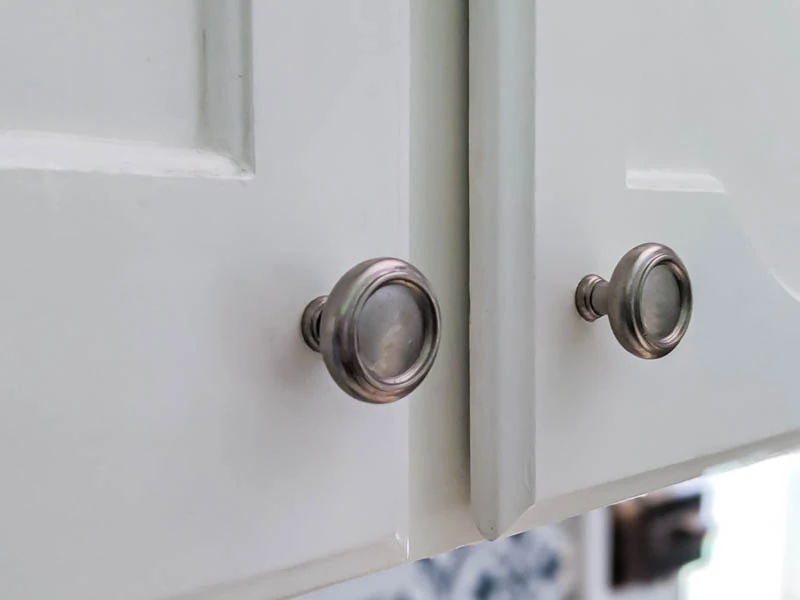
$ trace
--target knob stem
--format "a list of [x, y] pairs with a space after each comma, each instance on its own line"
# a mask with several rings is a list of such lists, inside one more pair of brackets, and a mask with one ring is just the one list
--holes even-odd
[[583, 277], [576, 288], [575, 297], [575, 302], [577, 311], [582, 318], [590, 322], [594, 321], [601, 317], [606, 315], [608, 311], [608, 281], [597, 275], [591, 274]]
[[309, 347], [316, 352], [320, 352], [320, 328], [323, 309], [326, 303], [327, 296], [319, 296], [308, 303], [301, 317], [301, 330], [303, 339]]
[[591, 292], [590, 301], [592, 307], [596, 314], [600, 316], [605, 316], [608, 312], [608, 298], [609, 284], [606, 280], [601, 280], [594, 285]]

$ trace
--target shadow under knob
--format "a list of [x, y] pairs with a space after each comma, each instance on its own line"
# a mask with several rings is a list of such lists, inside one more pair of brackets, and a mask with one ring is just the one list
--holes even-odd
[[389, 403], [406, 396], [422, 382], [432, 367], [438, 350], [440, 338], [440, 317], [438, 303], [429, 282], [415, 267], [404, 261], [393, 258], [377, 258], [360, 263], [343, 275], [328, 296], [317, 297], [306, 306], [301, 319], [301, 332], [308, 346], [321, 353], [328, 371], [339, 386], [354, 398], [371, 403]]
[[687, 269], [675, 252], [667, 246], [655, 243], [645, 243], [633, 248], [622, 257], [608, 282], [598, 275], [590, 274], [582, 278], [575, 291], [575, 305], [578, 312], [584, 319], [591, 322], [607, 314], [614, 336], [626, 350], [638, 357], [648, 359], [660, 358], [670, 353], [685, 336], [692, 313], [692, 295], [691, 284]]

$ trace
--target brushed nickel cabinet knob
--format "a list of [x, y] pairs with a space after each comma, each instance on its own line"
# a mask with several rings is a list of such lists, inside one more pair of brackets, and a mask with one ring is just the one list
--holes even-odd
[[411, 393], [425, 378], [433, 365], [440, 343], [440, 316], [438, 303], [428, 280], [411, 264], [396, 258], [377, 258], [360, 263], [344, 274], [334, 286], [329, 295], [316, 298], [307, 305], [301, 319], [301, 333], [308, 346], [321, 354], [328, 371], [339, 387], [351, 396], [364, 402], [380, 404], [393, 402]]
[[580, 316], [590, 322], [607, 315], [614, 335], [621, 345], [629, 352], [640, 358], [651, 359], [663, 357], [675, 349], [686, 333], [692, 313], [692, 296], [691, 283], [686, 267], [674, 251], [668, 247], [658, 243], [644, 243], [630, 250], [620, 260], [608, 281], [597, 275], [587, 275], [580, 280], [575, 292], [575, 305]]

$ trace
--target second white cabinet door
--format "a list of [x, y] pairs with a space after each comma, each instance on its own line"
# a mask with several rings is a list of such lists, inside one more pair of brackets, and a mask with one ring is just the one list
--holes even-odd
[[[471, 351], [472, 503], [478, 526], [488, 538], [504, 533], [527, 511], [517, 528], [601, 505], [696, 475], [710, 465], [784, 449], [798, 442], [800, 407], [796, 372], [800, 326], [800, 180], [797, 166], [800, 162], [800, 45], [796, 33], [800, 11], [793, 2], [673, 2], [664, 6], [627, 0], [610, 4], [587, 2], [471, 1]], [[686, 266], [694, 292], [693, 315], [685, 338], [671, 355], [648, 361], [626, 352], [613, 336], [606, 317], [589, 324], [578, 316], [574, 302], [575, 285], [589, 272], [609, 277], [622, 254], [641, 242], [659, 242], [676, 250]]]

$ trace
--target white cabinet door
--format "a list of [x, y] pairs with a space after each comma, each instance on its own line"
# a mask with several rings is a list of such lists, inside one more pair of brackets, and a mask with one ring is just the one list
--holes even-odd
[[[549, 2], [472, 0], [471, 7], [471, 349], [472, 505], [479, 527], [490, 538], [504, 533], [526, 511], [517, 528], [607, 503], [696, 475], [710, 465], [784, 449], [798, 442], [800, 399], [796, 375], [800, 324], [800, 143], [800, 42], [797, 35], [800, 9], [795, 2], [640, 2], [632, 0], [604, 3], [576, 0]], [[641, 360], [622, 349], [610, 331], [607, 318], [588, 324], [576, 314], [573, 298], [577, 282], [588, 272], [608, 277], [623, 253], [641, 242], [658, 242], [672, 247], [685, 262], [694, 288], [694, 311], [687, 335], [674, 352], [658, 360]]]
[[155, 599], [246, 579], [252, 597], [282, 596], [406, 559], [408, 402], [372, 407], [344, 395], [299, 335], [299, 316], [308, 300], [327, 291], [348, 268], [371, 256], [409, 256], [409, 8], [407, 2], [192, 0], [30, 2], [4, 2], [0, 29], [0, 314], [0, 598]]

